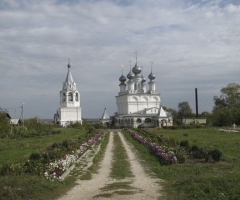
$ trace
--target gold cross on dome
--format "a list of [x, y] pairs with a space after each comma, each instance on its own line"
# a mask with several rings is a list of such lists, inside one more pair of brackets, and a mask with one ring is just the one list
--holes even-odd
[[136, 49], [134, 53], [136, 55], [136, 59], [137, 57], [138, 51]]
[[132, 63], [131, 59], [128, 61], [130, 64], [131, 66], [131, 61]]

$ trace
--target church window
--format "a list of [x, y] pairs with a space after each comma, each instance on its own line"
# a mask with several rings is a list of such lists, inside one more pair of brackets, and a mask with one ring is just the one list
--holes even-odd
[[147, 123], [151, 123], [151, 119], [150, 118], [146, 118], [145, 121]]
[[131, 119], [131, 123], [133, 123], [133, 119]]
[[78, 93], [76, 93], [75, 100], [78, 101]]
[[63, 93], [62, 100], [64, 103], [66, 100], [66, 95], [67, 94]]
[[73, 101], [73, 93], [69, 92], [71, 93], [68, 93], [68, 101]]
[[128, 119], [128, 123], [130, 123], [130, 119]]
[[137, 123], [141, 123], [142, 121], [139, 117], [137, 120]]

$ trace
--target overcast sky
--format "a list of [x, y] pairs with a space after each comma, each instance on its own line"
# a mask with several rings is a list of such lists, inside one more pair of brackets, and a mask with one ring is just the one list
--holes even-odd
[[153, 72], [156, 76], [156, 87], [161, 96], [162, 105], [170, 108], [177, 109], [178, 103], [187, 100], [195, 113], [195, 98], [194, 90], [198, 87], [199, 105], [199, 112], [212, 111], [213, 105], [213, 96], [219, 96], [221, 88], [232, 82], [240, 83], [240, 0], [234, 0], [81, 0], [40, 0], [0, 0], [0, 108], [7, 108], [13, 118], [19, 118], [22, 104], [24, 102], [24, 114], [25, 118], [35, 117], [51, 119], [59, 106], [59, 93], [67, 74], [68, 57], [71, 59], [71, 71], [81, 96], [82, 118], [100, 118], [106, 105], [109, 116], [117, 111], [115, 96], [119, 93], [119, 78], [122, 74], [120, 65], [124, 64], [123, 72], [125, 77], [129, 71], [129, 60], [135, 61], [134, 51], [138, 50], [138, 64], [143, 67], [143, 75], [147, 78], [151, 69], [150, 61], [154, 61]]

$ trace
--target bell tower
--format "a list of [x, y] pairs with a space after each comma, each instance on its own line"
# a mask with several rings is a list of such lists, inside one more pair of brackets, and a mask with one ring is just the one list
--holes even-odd
[[62, 90], [60, 92], [60, 107], [56, 114], [54, 115], [57, 115], [58, 119], [55, 119], [55, 122], [57, 122], [62, 126], [66, 126], [71, 122], [78, 122], [82, 123], [81, 115], [80, 98], [80, 94], [76, 87], [76, 83], [74, 82], [70, 68], [71, 68], [70, 61], [70, 59], [67, 66], [68, 70], [66, 78], [63, 84]]

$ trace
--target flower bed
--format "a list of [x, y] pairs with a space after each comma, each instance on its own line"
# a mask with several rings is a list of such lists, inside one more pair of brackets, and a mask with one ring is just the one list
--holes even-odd
[[44, 173], [44, 176], [48, 179], [55, 179], [60, 177], [65, 171], [69, 169], [71, 165], [73, 165], [82, 154], [89, 149], [89, 147], [96, 143], [97, 141], [101, 139], [101, 137], [104, 133], [104, 130], [101, 130], [101, 131], [88, 140], [87, 143], [83, 144], [72, 154], [68, 154], [63, 157], [59, 160], [57, 160], [48, 164]]
[[[48, 147], [43, 152], [39, 153], [32, 153], [28, 161], [21, 163], [15, 163], [3, 166], [0, 172], [1, 175], [18, 175], [23, 174], [40, 175], [44, 175], [48, 179], [52, 180], [58, 178], [73, 165], [82, 154], [86, 151], [94, 144], [98, 141], [105, 132], [105, 130], [102, 130], [95, 134], [93, 132], [89, 133], [88, 131], [86, 134], [85, 139], [82, 138], [77, 141], [64, 140], [60, 143], [55, 143]], [[85, 141], [85, 143], [80, 143], [81, 141]]]
[[145, 145], [150, 149], [153, 154], [157, 156], [161, 164], [167, 165], [168, 164], [172, 164], [177, 162], [177, 158], [174, 152], [170, 150], [167, 147], [163, 146], [159, 146], [154, 143], [151, 142], [147, 140], [143, 137], [139, 135], [135, 132], [131, 130], [128, 130], [129, 134], [136, 140], [141, 143]]

